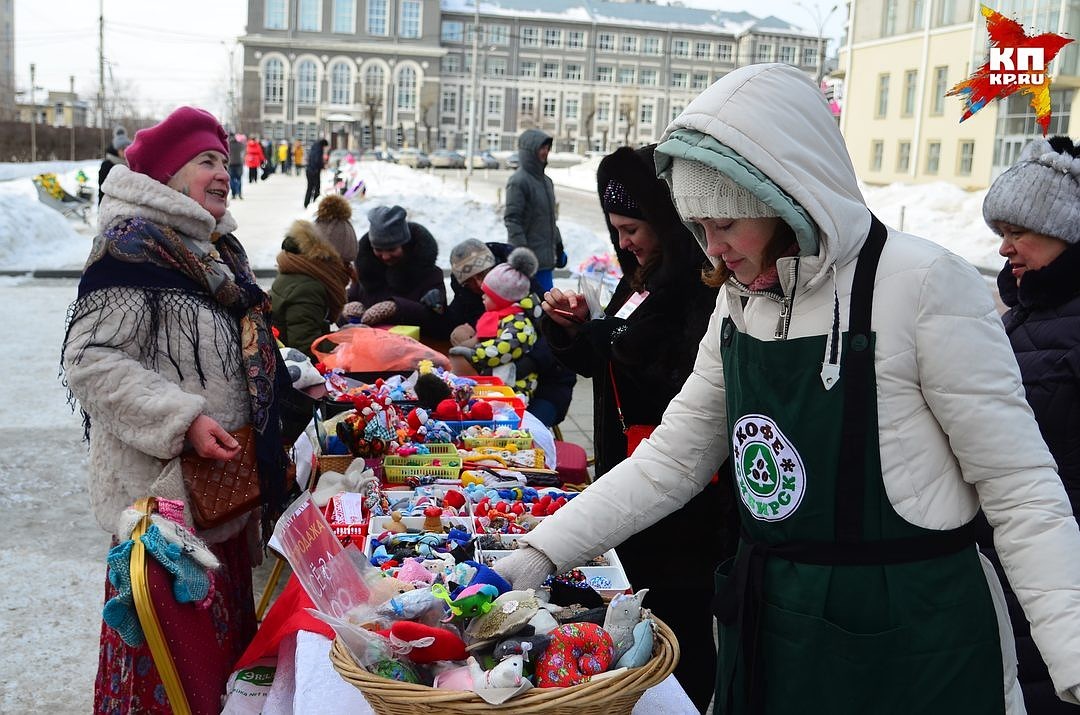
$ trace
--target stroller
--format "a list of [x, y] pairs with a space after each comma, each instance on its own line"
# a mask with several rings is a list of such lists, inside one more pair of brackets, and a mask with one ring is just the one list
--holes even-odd
[[89, 225], [88, 213], [91, 205], [89, 199], [67, 193], [60, 185], [54, 173], [43, 173], [32, 178], [40, 201], [69, 218], [77, 218]]

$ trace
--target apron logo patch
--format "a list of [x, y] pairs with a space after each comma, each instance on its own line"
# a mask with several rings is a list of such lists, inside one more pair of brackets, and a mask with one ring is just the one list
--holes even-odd
[[780, 521], [793, 514], [801, 502], [805, 491], [805, 475], [801, 457], [772, 419], [763, 415], [752, 414], [741, 417], [733, 426], [732, 437], [734, 472], [741, 499], [753, 518], [762, 521]]

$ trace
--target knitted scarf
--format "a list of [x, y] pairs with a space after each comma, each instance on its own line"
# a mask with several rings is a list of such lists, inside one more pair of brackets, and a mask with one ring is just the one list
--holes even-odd
[[[233, 234], [212, 232], [206, 227], [231, 228], [236, 224], [227, 213], [220, 224], [194, 201], [153, 180], [119, 166], [109, 173], [99, 219], [103, 232], [96, 237], [78, 288], [78, 297], [69, 309], [64, 353], [72, 341], [76, 324], [83, 347], [71, 360], [77, 363], [85, 349], [96, 346], [120, 349], [137, 345], [144, 365], [156, 366], [164, 342], [164, 357], [179, 370], [179, 363], [172, 351], [193, 351], [198, 379], [205, 385], [204, 367], [200, 362], [199, 341], [209, 338], [215, 344], [223, 373], [228, 377], [243, 375], [247, 383], [251, 420], [256, 433], [256, 449], [263, 509], [264, 536], [284, 506], [286, 457], [283, 450], [276, 394], [291, 383], [280, 362], [270, 327], [270, 299], [256, 283], [244, 250]], [[125, 314], [125, 330], [101, 335], [102, 318], [118, 311]], [[198, 314], [204, 308], [213, 313], [214, 335], [200, 336]], [[206, 252], [192, 236], [205, 228], [212, 248]], [[175, 314], [175, 335], [164, 314]], [[89, 435], [90, 419], [84, 410], [84, 424]]]
[[350, 279], [350, 272], [340, 260], [319, 260], [310, 258], [302, 254], [280, 251], [276, 259], [279, 272], [283, 274], [304, 274], [317, 280], [325, 287], [327, 302], [327, 315], [331, 321], [336, 321], [346, 301], [346, 288]]

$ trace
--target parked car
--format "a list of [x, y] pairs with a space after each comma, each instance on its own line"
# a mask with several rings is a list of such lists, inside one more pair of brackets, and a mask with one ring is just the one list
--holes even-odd
[[516, 170], [520, 165], [518, 152], [514, 152], [507, 157], [505, 161], [506, 168]]
[[473, 155], [472, 164], [473, 168], [490, 169], [499, 169], [499, 160], [489, 151], [485, 151]]
[[444, 149], [434, 151], [430, 156], [431, 166], [437, 168], [464, 168], [465, 164], [465, 159], [463, 155], [455, 151]]
[[431, 166], [431, 160], [427, 154], [416, 149], [407, 148], [398, 151], [396, 157], [396, 162], [402, 165], [409, 166], [413, 168], [427, 168]]

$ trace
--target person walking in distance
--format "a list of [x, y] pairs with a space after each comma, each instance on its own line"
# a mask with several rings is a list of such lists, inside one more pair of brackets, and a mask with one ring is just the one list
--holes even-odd
[[304, 200], [305, 208], [319, 197], [321, 187], [321, 173], [325, 165], [325, 150], [328, 145], [327, 139], [317, 139], [311, 145], [307, 153], [306, 173], [307, 185]]
[[521, 134], [518, 140], [519, 167], [507, 181], [504, 220], [508, 235], [507, 242], [513, 246], [527, 246], [537, 257], [539, 264], [535, 279], [545, 291], [553, 287], [553, 268], [566, 266], [567, 259], [556, 220], [556, 204], [553, 183], [544, 171], [552, 144], [552, 137], [537, 129], [528, 129]]

